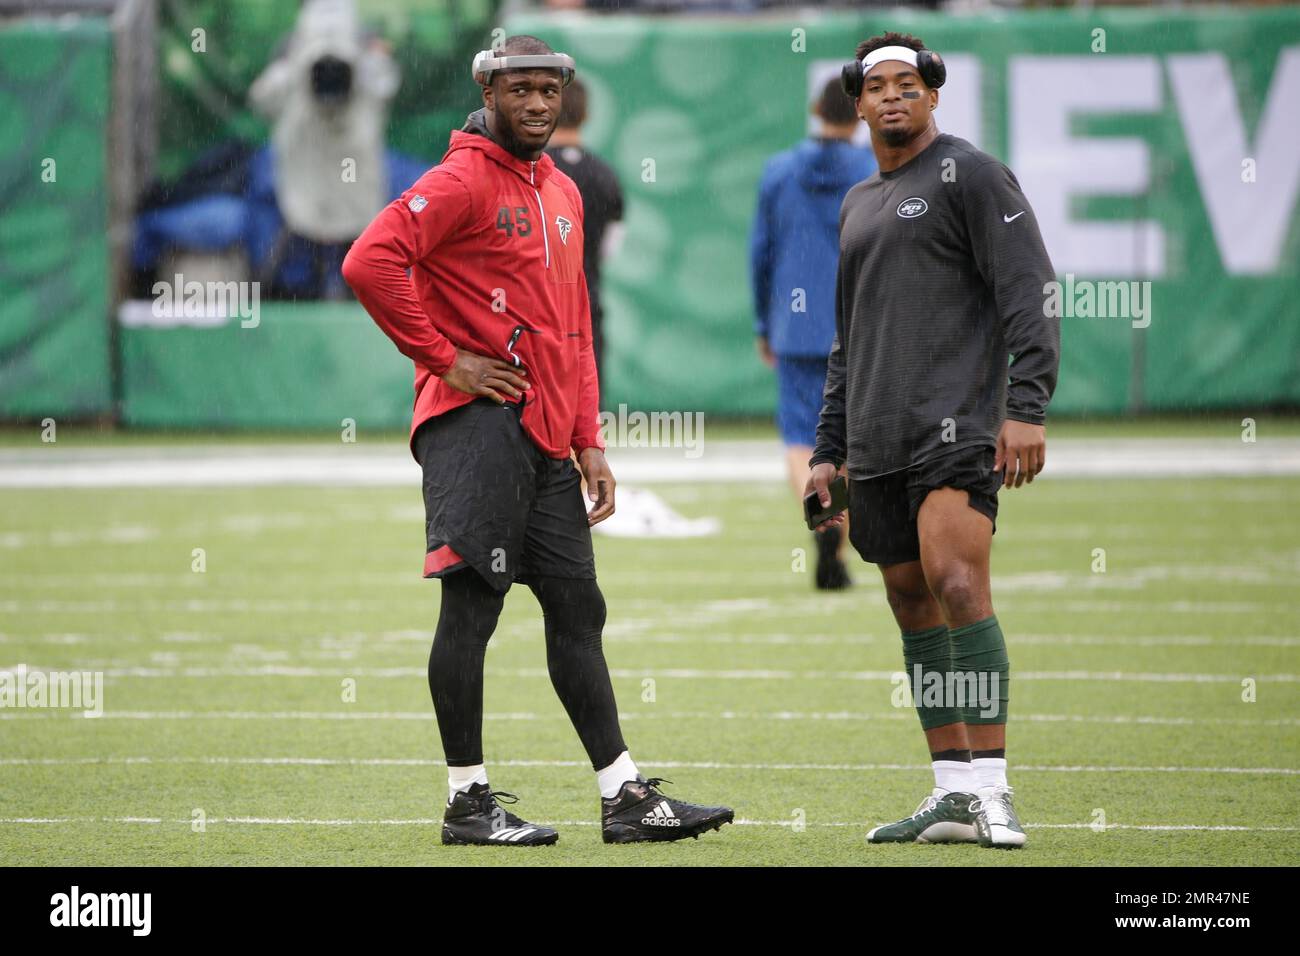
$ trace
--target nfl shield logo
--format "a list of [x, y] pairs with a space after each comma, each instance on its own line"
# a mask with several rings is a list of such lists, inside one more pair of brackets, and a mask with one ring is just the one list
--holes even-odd
[[417, 194], [410, 199], [408, 203], [408, 208], [414, 213], [418, 213], [427, 206], [427, 201], [424, 197]]

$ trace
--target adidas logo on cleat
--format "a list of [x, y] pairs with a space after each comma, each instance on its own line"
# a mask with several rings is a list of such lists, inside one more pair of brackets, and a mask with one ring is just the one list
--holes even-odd
[[662, 802], [640, 821], [645, 825], [667, 827], [676, 827], [681, 825], [681, 820], [674, 815], [667, 802]]
[[488, 838], [491, 840], [506, 842], [517, 842], [523, 838], [536, 831], [538, 828], [531, 826], [520, 826], [501, 829], [495, 829]]

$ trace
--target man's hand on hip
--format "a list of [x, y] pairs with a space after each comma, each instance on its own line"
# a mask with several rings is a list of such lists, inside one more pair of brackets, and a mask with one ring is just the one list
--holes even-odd
[[1032, 482], [1045, 466], [1045, 427], [1009, 419], [1004, 422], [998, 437], [994, 471], [1003, 471], [1003, 487], [1018, 488], [1026, 481]]
[[480, 355], [458, 348], [455, 363], [440, 378], [450, 386], [467, 394], [491, 398], [499, 404], [504, 404], [508, 399], [517, 401], [524, 391], [532, 387], [524, 377], [524, 372], [499, 359]]

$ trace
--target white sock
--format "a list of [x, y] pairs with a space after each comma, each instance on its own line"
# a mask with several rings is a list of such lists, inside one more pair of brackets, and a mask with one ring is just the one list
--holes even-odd
[[474, 784], [487, 784], [488, 780], [484, 764], [463, 767], [448, 766], [449, 796], [449, 802], [454, 799], [457, 792], [467, 791]]
[[611, 799], [617, 796], [622, 786], [626, 782], [636, 780], [639, 775], [639, 771], [627, 751], [623, 751], [608, 767], [597, 771], [597, 782], [602, 798]]
[[934, 760], [932, 766], [934, 772], [936, 788], [949, 792], [955, 792], [974, 793], [978, 785], [977, 779], [970, 763], [964, 761], [942, 760]]
[[972, 767], [978, 782], [978, 787], [982, 789], [993, 787], [1007, 787], [1007, 760], [1003, 758], [973, 758]]

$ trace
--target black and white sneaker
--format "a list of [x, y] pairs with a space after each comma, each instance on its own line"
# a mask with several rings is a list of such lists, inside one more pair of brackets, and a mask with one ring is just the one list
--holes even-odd
[[669, 780], [639, 777], [634, 781], [625, 782], [616, 797], [602, 800], [602, 838], [605, 843], [626, 843], [648, 841], [674, 841], [689, 837], [697, 838], [702, 832], [719, 829], [724, 824], [734, 821], [734, 811], [727, 807], [706, 807], [668, 798], [655, 789]]
[[529, 823], [504, 809], [497, 801], [497, 797], [512, 805], [518, 799], [515, 795], [502, 791], [492, 791], [487, 785], [475, 783], [466, 791], [459, 791], [446, 808], [442, 832], [442, 844], [447, 845], [494, 845], [535, 846], [556, 844], [559, 832], [550, 828]]

